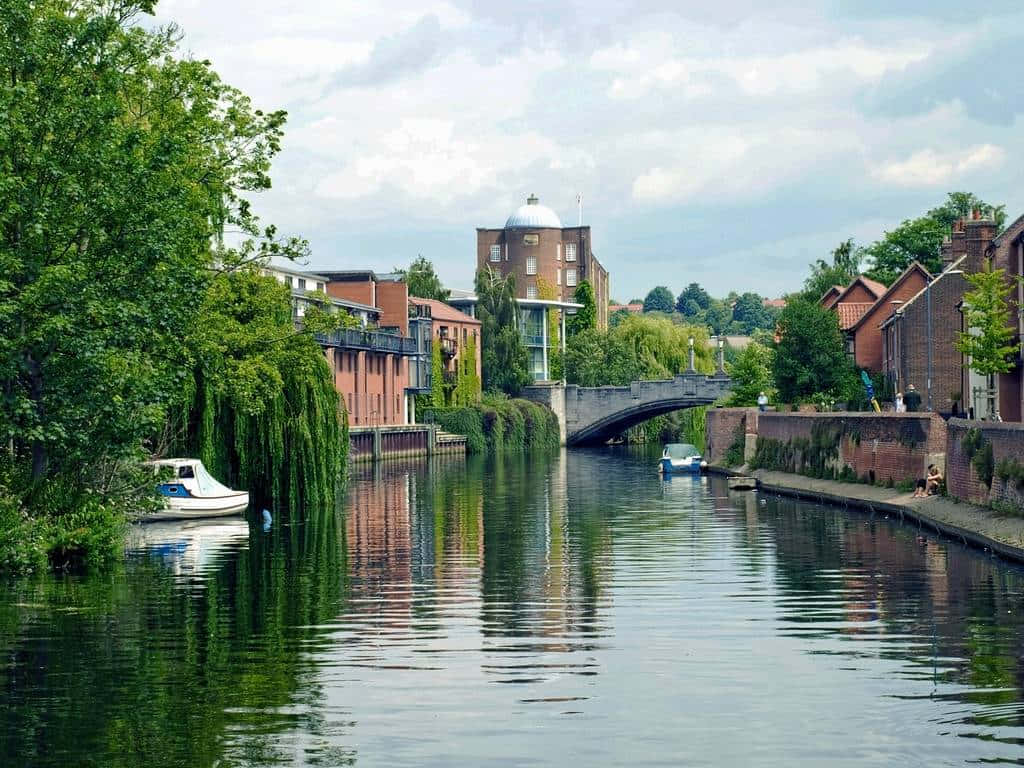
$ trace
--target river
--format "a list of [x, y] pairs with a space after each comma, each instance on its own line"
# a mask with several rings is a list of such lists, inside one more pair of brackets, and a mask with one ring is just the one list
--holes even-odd
[[517, 766], [607, 765], [778, 766], [950, 765], [1024, 762], [1024, 571], [890, 519], [752, 493], [730, 494], [719, 477], [660, 479], [648, 454], [610, 449], [564, 453], [553, 459], [501, 458], [387, 464], [354, 470], [343, 509], [303, 526], [161, 524], [134, 531], [125, 564], [110, 574], [38, 579], [0, 587], [0, 766]]

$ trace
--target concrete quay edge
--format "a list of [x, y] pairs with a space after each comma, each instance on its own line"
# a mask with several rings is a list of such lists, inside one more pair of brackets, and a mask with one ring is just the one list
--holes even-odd
[[[1005, 560], [1024, 565], [1024, 547], [990, 537], [984, 533], [931, 516], [918, 507], [902, 502], [903, 497], [912, 498], [909, 494], [897, 495], [889, 499], [872, 498], [856, 492], [869, 489], [878, 492], [886, 489], [828, 480], [819, 480], [789, 473], [762, 471], [742, 471], [710, 464], [706, 470], [710, 473], [728, 476], [753, 476], [758, 478], [759, 489], [771, 493], [875, 513], [880, 511], [897, 515], [901, 521], [910, 521], [941, 535], [982, 550], [988, 550]], [[991, 510], [941, 497], [930, 497], [923, 502], [937, 501], [989, 521], [993, 520], [994, 514]], [[1024, 519], [1014, 519], [1015, 527], [1019, 529], [1018, 541], [1024, 541]]]

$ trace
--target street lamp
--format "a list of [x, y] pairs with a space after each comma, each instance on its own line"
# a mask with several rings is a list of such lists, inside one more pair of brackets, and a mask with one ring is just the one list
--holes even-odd
[[929, 412], [933, 411], [932, 390], [932, 368], [933, 364], [932, 341], [932, 317], [930, 293], [930, 287], [933, 279], [929, 276], [926, 285], [927, 327], [927, 375], [926, 379], [927, 411]]
[[724, 341], [720, 334], [718, 341], [718, 371], [724, 373]]
[[695, 360], [694, 343], [694, 339], [691, 335], [689, 338], [689, 365], [688, 372], [695, 372]]

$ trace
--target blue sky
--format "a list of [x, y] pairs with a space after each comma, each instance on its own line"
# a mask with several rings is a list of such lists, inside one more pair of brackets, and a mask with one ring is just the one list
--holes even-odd
[[1018, 0], [990, 0], [981, 7], [949, 0], [826, 0], [822, 2], [566, 0], [487, 2], [480, 0], [344, 0], [287, 4], [262, 0], [164, 0], [157, 19], [180, 24], [187, 52], [211, 60], [224, 79], [246, 91], [261, 109], [287, 108], [290, 117], [283, 149], [273, 168], [274, 189], [256, 198], [256, 209], [283, 232], [305, 236], [313, 247], [309, 267], [391, 269], [424, 254], [451, 287], [470, 287], [475, 263], [475, 227], [496, 227], [533, 192], [568, 224], [577, 222], [576, 195], [581, 192], [596, 254], [611, 272], [613, 296], [624, 301], [665, 283], [675, 292], [695, 280], [715, 294], [752, 290], [772, 297], [799, 287], [810, 263], [849, 236], [861, 243], [941, 202], [949, 190], [964, 189], [1007, 206], [1011, 219], [1023, 211], [1024, 10]]

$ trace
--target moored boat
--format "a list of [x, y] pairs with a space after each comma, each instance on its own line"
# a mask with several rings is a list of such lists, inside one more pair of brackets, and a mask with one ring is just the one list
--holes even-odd
[[665, 446], [659, 464], [659, 471], [665, 474], [686, 473], [698, 473], [708, 465], [696, 447], [692, 444], [670, 443]]
[[249, 492], [233, 490], [216, 481], [198, 459], [182, 458], [174, 458], [150, 462], [151, 467], [168, 468], [173, 472], [171, 478], [159, 484], [157, 488], [164, 501], [164, 509], [142, 516], [144, 521], [223, 517], [239, 514], [247, 508], [249, 503]]

